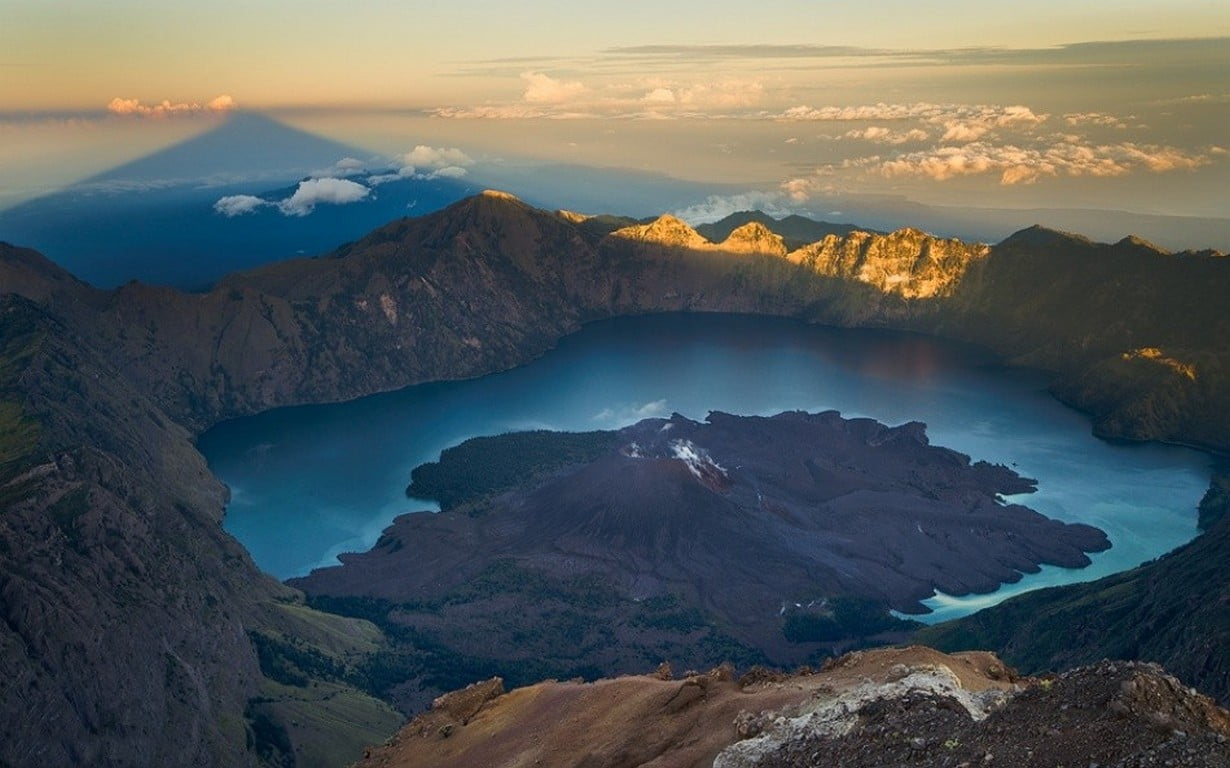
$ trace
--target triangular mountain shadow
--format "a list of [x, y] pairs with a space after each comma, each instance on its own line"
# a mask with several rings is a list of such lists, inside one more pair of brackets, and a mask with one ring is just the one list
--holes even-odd
[[286, 181], [329, 166], [344, 157], [367, 158], [373, 156], [373, 152], [312, 134], [258, 113], [238, 112], [226, 117], [217, 127], [84, 180], [73, 186], [83, 186], [111, 181], [156, 181], [179, 180], [190, 183], [213, 178], [243, 178], [251, 181], [254, 174], [266, 180]]
[[226, 273], [284, 259], [324, 253], [397, 217], [434, 210], [475, 191], [473, 186], [459, 179], [403, 179], [376, 187], [364, 200], [346, 205], [320, 205], [308, 216], [286, 216], [270, 205], [248, 215], [229, 218], [213, 210], [219, 197], [251, 193], [271, 200], [288, 198], [304, 175], [330, 168], [346, 156], [366, 160], [376, 153], [301, 131], [264, 115], [240, 112], [229, 116], [213, 129], [96, 175], [50, 195], [0, 211], [0, 240], [34, 248], [86, 281], [100, 287], [111, 287], [134, 279], [192, 290], [206, 287]]

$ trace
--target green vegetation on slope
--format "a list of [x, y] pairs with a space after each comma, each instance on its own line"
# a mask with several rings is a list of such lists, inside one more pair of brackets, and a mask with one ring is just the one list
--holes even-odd
[[362, 690], [365, 670], [372, 655], [380, 653], [386, 645], [379, 629], [368, 621], [324, 613], [294, 602], [273, 602], [266, 628], [248, 631], [264, 678], [259, 695], [249, 700], [244, 713], [256, 753], [269, 765], [323, 768], [347, 764], [359, 757], [364, 747], [383, 740], [403, 723], [403, 716], [386, 703]]
[[24, 396], [19, 385], [19, 380], [37, 351], [44, 335], [31, 315], [22, 311], [18, 304], [0, 309], [0, 485], [24, 468], [24, 462], [35, 449], [40, 435], [40, 425], [26, 415], [22, 402]]

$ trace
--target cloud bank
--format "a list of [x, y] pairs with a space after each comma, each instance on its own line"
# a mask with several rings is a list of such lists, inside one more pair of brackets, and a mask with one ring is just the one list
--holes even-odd
[[856, 129], [845, 132], [842, 137], [848, 139], [860, 139], [877, 143], [896, 145], [908, 143], [916, 143], [925, 141], [931, 136], [927, 131], [920, 129], [915, 129], [904, 131], [895, 131], [885, 126], [870, 126], [864, 129]]
[[428, 110], [428, 114], [439, 118], [505, 120], [603, 118], [732, 117], [736, 117], [758, 104], [765, 90], [763, 84], [756, 80], [732, 78], [710, 81], [684, 80], [655, 77], [626, 82], [612, 82], [595, 88], [578, 81], [560, 80], [538, 71], [521, 72], [520, 78], [524, 87], [519, 101], [471, 106], [443, 106]]
[[137, 99], [113, 98], [107, 105], [108, 112], [114, 115], [127, 116], [153, 117], [155, 118], [196, 114], [228, 112], [237, 108], [237, 103], [231, 96], [224, 94], [213, 99], [204, 105], [194, 102], [171, 103], [168, 99], [153, 105], [144, 104]]
[[585, 92], [586, 88], [580, 81], [564, 81], [555, 79], [541, 72], [526, 71], [519, 76], [525, 85], [523, 98], [526, 102], [536, 104], [558, 104], [566, 102]]
[[1141, 169], [1157, 173], [1195, 169], [1212, 162], [1207, 154], [1194, 154], [1169, 146], [1133, 144], [1088, 145], [1065, 141], [1044, 147], [1023, 147], [976, 142], [960, 147], [947, 146], [925, 151], [908, 153], [878, 164], [878, 169], [885, 177], [920, 176], [942, 181], [961, 176], [999, 174], [1001, 185], [1033, 183], [1043, 177], [1068, 176], [1116, 177]]

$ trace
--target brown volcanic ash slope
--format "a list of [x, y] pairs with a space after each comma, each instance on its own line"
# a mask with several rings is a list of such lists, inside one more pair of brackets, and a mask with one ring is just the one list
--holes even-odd
[[[1085, 553], [1110, 546], [1102, 532], [1088, 526], [1059, 523], [1018, 505], [1003, 505], [996, 496], [1033, 490], [1033, 484], [1004, 467], [974, 463], [962, 454], [929, 445], [921, 423], [889, 428], [869, 419], [843, 420], [836, 412], [785, 413], [769, 418], [711, 414], [705, 424], [680, 417], [647, 420], [614, 433], [590, 433], [602, 449], [582, 462], [514, 479], [512, 487], [451, 493], [440, 514], [403, 514], [369, 553], [343, 556], [344, 564], [290, 582], [315, 598], [376, 598], [393, 607], [387, 621], [431, 631], [442, 641], [474, 655], [474, 608], [486, 604], [483, 643], [494, 662], [521, 652], [519, 617], [542, 615], [535, 641], [569, 648], [567, 625], [557, 632], [539, 595], [517, 591], [518, 583], [465, 600], [460, 595], [505, 563], [554, 585], [587, 578], [619, 598], [581, 614], [588, 624], [609, 627], [612, 635], [595, 649], [590, 662], [606, 674], [627, 666], [616, 627], [629, 625], [642, 601], [676, 599], [730, 636], [781, 663], [801, 660], [821, 641], [877, 633], [892, 625], [883, 608], [917, 611], [936, 588], [954, 594], [989, 591], [1045, 563], [1074, 567], [1089, 564]], [[460, 488], [506, 472], [501, 457], [551, 453], [553, 437], [561, 449], [583, 435], [529, 433], [487, 439], [488, 452], [446, 453], [436, 477], [446, 487]], [[830, 617], [829, 601], [861, 598], [874, 618], [870, 631], [807, 629]], [[689, 663], [719, 664], [724, 657], [692, 650]], [[431, 495], [432, 486], [417, 469], [413, 494]], [[635, 635], [626, 645], [642, 646]]]
[[496, 768], [547, 765], [557, 768], [755, 768], [912, 765], [940, 767], [987, 764], [1048, 768], [1058, 764], [1119, 766], [1168, 765], [1223, 767], [1230, 764], [1230, 715], [1149, 665], [1103, 663], [1047, 680], [1019, 680], [990, 654], [945, 655], [923, 647], [856, 652], [828, 664], [821, 673], [751, 676], [735, 683], [724, 668], [678, 680], [627, 676], [585, 684], [549, 682], [504, 693], [497, 679], [442, 697], [383, 747], [372, 749], [359, 768], [428, 768], [463, 765]]

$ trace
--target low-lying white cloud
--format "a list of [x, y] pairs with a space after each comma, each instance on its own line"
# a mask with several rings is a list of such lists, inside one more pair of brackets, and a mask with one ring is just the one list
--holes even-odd
[[219, 112], [223, 112], [236, 109], [238, 105], [234, 99], [230, 95], [224, 94], [216, 97], [206, 104], [206, 108], [212, 111]]
[[676, 86], [675, 91], [679, 104], [686, 107], [706, 110], [719, 109], [724, 110], [751, 107], [760, 102], [764, 92], [764, 85], [758, 81], [750, 80], [723, 80], [721, 81], [692, 83]]
[[107, 104], [107, 109], [111, 114], [124, 116], [160, 117], [197, 114], [227, 112], [235, 109], [239, 106], [231, 96], [223, 94], [202, 105], [195, 102], [185, 102], [173, 103], [167, 99], [157, 104], [147, 105], [136, 99], [114, 98]]
[[903, 143], [926, 140], [928, 132], [921, 125], [941, 132], [941, 141], [963, 143], [976, 141], [997, 130], [1027, 131], [1047, 121], [1050, 115], [1035, 113], [1031, 107], [1021, 105], [941, 104], [925, 102], [903, 104], [876, 103], [868, 105], [811, 107], [797, 105], [778, 114], [776, 118], [791, 121], [853, 122], [891, 122], [916, 121], [920, 127], [895, 131], [884, 126], [872, 126], [847, 132], [844, 138], [861, 138], [889, 143]]
[[657, 87], [645, 94], [641, 100], [647, 104], [656, 105], [672, 105], [676, 103], [676, 97], [674, 91], [668, 88], [662, 87]]
[[942, 182], [963, 177], [998, 176], [998, 184], [1007, 186], [1036, 183], [1048, 178], [1071, 177], [1112, 178], [1140, 172], [1163, 173], [1194, 170], [1218, 161], [1230, 154], [1219, 146], [1210, 146], [1201, 151], [1188, 151], [1172, 146], [1126, 142], [1110, 144], [1092, 144], [1069, 137], [1048, 143], [1041, 141], [1026, 145], [973, 142], [902, 153], [887, 157], [871, 155], [817, 168], [813, 175], [788, 179], [779, 186], [778, 193], [796, 207], [816, 197], [841, 191], [834, 181], [843, 178], [848, 182], [861, 174], [866, 177], [899, 178], [913, 177]]
[[520, 100], [514, 102], [465, 106], [445, 106], [427, 110], [431, 116], [452, 119], [488, 119], [493, 120], [602, 118], [629, 119], [654, 119], [700, 117], [742, 117], [762, 99], [765, 89], [761, 82], [747, 79], [726, 79], [710, 81], [678, 80], [658, 77], [591, 87], [577, 81], [558, 80], [540, 71], [521, 72], [520, 79], [523, 86]]
[[908, 143], [916, 143], [926, 141], [930, 135], [927, 131], [920, 129], [914, 129], [903, 131], [896, 131], [884, 126], [870, 126], [863, 129], [852, 129], [841, 136], [847, 139], [859, 139], [879, 143], [898, 145]]
[[543, 108], [528, 107], [518, 104], [510, 105], [484, 105], [469, 107], [448, 106], [435, 108], [428, 110], [428, 114], [434, 117], [448, 119], [482, 119], [495, 120], [538, 119], [558, 116]]
[[404, 179], [430, 180], [440, 178], [462, 178], [468, 173], [467, 169], [476, 162], [460, 148], [450, 147], [437, 148], [425, 145], [418, 145], [398, 159], [402, 166], [398, 170], [388, 173], [369, 176], [366, 180], [369, 185], [378, 185]]
[[527, 71], [521, 73], [520, 77], [524, 85], [523, 98], [527, 103], [542, 104], [558, 104], [566, 102], [584, 93], [587, 89], [581, 82], [557, 80], [542, 72]]
[[213, 207], [215, 212], [230, 218], [251, 213], [271, 203], [261, 198], [251, 195], [242, 194], [238, 195], [225, 196], [216, 201]]
[[673, 215], [693, 226], [700, 224], [716, 222], [734, 213], [745, 211], [759, 210], [771, 216], [779, 218], [794, 212], [781, 191], [750, 191], [726, 195], [712, 195], [700, 202], [673, 212]]
[[348, 179], [327, 177], [308, 179], [300, 182], [292, 195], [280, 201], [270, 201], [256, 196], [244, 194], [225, 196], [215, 202], [213, 208], [216, 213], [231, 218], [255, 212], [267, 206], [274, 207], [284, 215], [301, 217], [310, 214], [317, 205], [326, 204], [340, 205], [357, 202], [367, 198], [371, 191], [368, 187]]
[[1135, 116], [1120, 117], [1112, 114], [1101, 112], [1079, 112], [1063, 114], [1063, 120], [1069, 126], [1097, 126], [1114, 128], [1118, 130], [1126, 130], [1128, 126], [1125, 120], [1134, 120]]
[[332, 178], [320, 178], [301, 181], [292, 196], [276, 204], [282, 213], [293, 216], [305, 216], [311, 213], [317, 205], [324, 204], [340, 205], [357, 202], [368, 197], [370, 188], [348, 179]]
[[338, 161], [334, 166], [334, 170], [341, 174], [350, 174], [362, 172], [366, 169], [367, 165], [364, 161], [351, 157], [345, 157]]
[[466, 153], [460, 149], [453, 147], [447, 147], [437, 148], [425, 145], [418, 145], [403, 156], [404, 165], [411, 167], [438, 170], [448, 167], [467, 167], [474, 165], [474, 160]]

